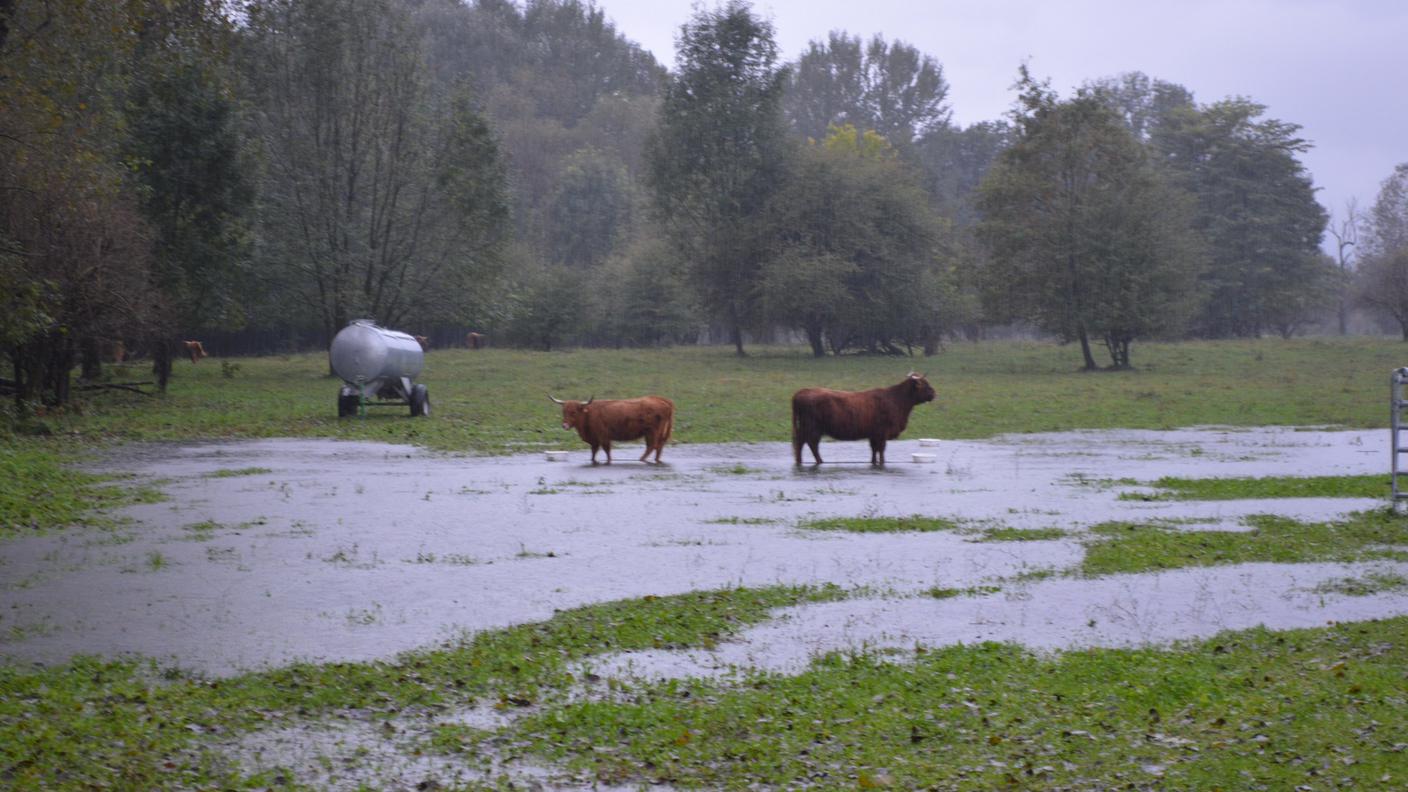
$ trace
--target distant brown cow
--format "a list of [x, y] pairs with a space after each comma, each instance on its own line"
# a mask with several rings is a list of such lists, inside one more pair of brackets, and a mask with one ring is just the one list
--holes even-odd
[[593, 397], [584, 402], [559, 400], [548, 395], [552, 401], [563, 407], [563, 429], [575, 429], [581, 439], [591, 447], [592, 464], [596, 464], [597, 448], [605, 448], [608, 465], [612, 461], [611, 442], [645, 438], [646, 449], [640, 460], [644, 462], [653, 450], [658, 465], [663, 447], [670, 437], [673, 424], [674, 404], [669, 400], [655, 395], [629, 399], [595, 401]]
[[414, 338], [422, 349], [423, 351], [428, 350], [429, 346], [429, 340], [427, 336], [415, 335]]
[[935, 391], [923, 375], [912, 373], [905, 380], [893, 386], [857, 392], [840, 391], [821, 388], [808, 388], [797, 391], [792, 398], [793, 445], [796, 464], [802, 465], [802, 448], [804, 444], [810, 448], [816, 464], [821, 464], [818, 448], [820, 438], [825, 435], [837, 440], [870, 440], [872, 465], [883, 465], [886, 441], [897, 438], [905, 429], [911, 411], [916, 405], [934, 400]]
[[477, 332], [469, 332], [465, 339], [466, 347], [472, 350], [477, 350], [487, 344], [487, 337]]
[[198, 362], [198, 360], [207, 356], [205, 351], [201, 342], [197, 340], [184, 340], [183, 345], [193, 364]]

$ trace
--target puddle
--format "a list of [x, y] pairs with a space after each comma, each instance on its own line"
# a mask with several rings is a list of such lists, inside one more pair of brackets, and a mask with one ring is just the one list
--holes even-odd
[[[1074, 529], [1109, 520], [1199, 520], [1195, 527], [1237, 527], [1247, 514], [1274, 513], [1304, 519], [1328, 519], [1378, 504], [1364, 499], [1179, 502], [1118, 501], [1122, 487], [1079, 485], [1078, 478], [1151, 480], [1161, 476], [1343, 475], [1384, 472], [1387, 432], [1211, 428], [1199, 430], [1072, 432], [940, 443], [934, 464], [909, 463], [916, 439], [892, 443], [888, 468], [872, 470], [865, 443], [831, 443], [826, 467], [794, 469], [789, 444], [684, 445], [667, 448], [664, 466], [625, 462], [592, 468], [585, 449], [564, 440], [568, 461], [547, 462], [540, 453], [501, 457], [451, 456], [403, 446], [316, 440], [276, 440], [127, 448], [107, 464], [161, 482], [170, 500], [124, 510], [138, 522], [121, 541], [82, 529], [0, 543], [0, 655], [15, 661], [60, 662], [75, 654], [139, 654], [213, 676], [293, 662], [377, 660], [477, 631], [550, 618], [555, 610], [611, 600], [725, 587], [831, 583], [906, 594], [937, 586], [960, 589], [1079, 563], [1082, 548], [1075, 539], [980, 544], [964, 533], [854, 534], [797, 530], [802, 518], [926, 515], [975, 524]], [[939, 609], [922, 616], [964, 624], [966, 607], [1007, 614], [991, 639], [1039, 644], [1042, 610], [1080, 612], [1122, 601], [1113, 581], [1067, 590], [1048, 580], [1025, 588], [1032, 598], [1021, 613], [1002, 611], [993, 598], [925, 602], [900, 600], [848, 617], [860, 636], [909, 630], [884, 620], [918, 618], [910, 608]], [[1400, 600], [1369, 597], [1359, 618], [1404, 611]], [[216, 478], [209, 473], [257, 467], [271, 472]], [[1245, 586], [1220, 569], [1206, 585]], [[1176, 622], [1187, 635], [1205, 629], [1195, 618]], [[796, 627], [810, 618], [798, 611], [786, 623]], [[816, 614], [842, 614], [816, 605]]]

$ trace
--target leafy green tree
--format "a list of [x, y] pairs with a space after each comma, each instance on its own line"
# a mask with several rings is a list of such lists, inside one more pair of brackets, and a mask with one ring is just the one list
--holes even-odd
[[1088, 82], [1086, 87], [1101, 96], [1120, 114], [1134, 135], [1141, 141], [1149, 141], [1166, 122], [1174, 112], [1195, 109], [1193, 93], [1181, 85], [1151, 77], [1141, 72], [1135, 71], [1108, 78]]
[[785, 102], [788, 120], [801, 135], [819, 140], [827, 136], [829, 126], [849, 124], [862, 129], [873, 129], [897, 147], [903, 147], [934, 130], [947, 126], [950, 115], [946, 102], [949, 88], [940, 65], [934, 59], [902, 41], [887, 42], [879, 34], [863, 45], [860, 37], [833, 30], [826, 42], [812, 41], [791, 70]]
[[552, 261], [571, 266], [595, 266], [603, 262], [629, 232], [632, 219], [633, 199], [631, 184], [623, 166], [601, 152], [588, 147], [568, 158], [560, 175], [557, 193], [549, 206], [547, 232]]
[[756, 287], [765, 253], [758, 219], [784, 173], [785, 131], [780, 108], [786, 71], [779, 67], [771, 24], [757, 17], [744, 0], [731, 0], [714, 10], [701, 9], [680, 29], [677, 71], [667, 86], [656, 135], [649, 145], [649, 174], [655, 205], [669, 235], [691, 267], [690, 276], [704, 307], [727, 326], [738, 354], [744, 355], [743, 330], [760, 319]]
[[262, 0], [249, 6], [248, 82], [257, 89], [257, 131], [268, 162], [263, 178], [260, 263], [265, 276], [297, 300], [303, 312], [315, 316], [327, 339], [354, 317], [369, 316], [394, 326], [460, 321], [474, 311], [501, 271], [509, 218], [505, 175], [496, 140], [464, 92], [430, 91], [420, 44], [405, 6], [392, 0]]
[[1402, 163], [1382, 184], [1378, 196], [1367, 217], [1361, 240], [1360, 266], [1356, 282], [1356, 294], [1359, 303], [1390, 317], [1400, 325], [1404, 341], [1408, 341], [1408, 163]]
[[74, 0], [60, 3], [19, 3], [0, 6], [0, 108], [0, 284], [5, 293], [0, 348], [13, 367], [13, 391], [17, 402], [65, 403], [71, 397], [70, 377], [81, 350], [101, 338], [147, 338], [163, 317], [163, 300], [151, 290], [149, 228], [135, 207], [129, 169], [121, 154], [127, 125], [123, 107], [133, 82], [136, 45], [154, 9], [144, 2], [118, 3]]
[[1014, 144], [1003, 152], [981, 186], [979, 235], [991, 252], [983, 277], [988, 311], [998, 318], [1026, 320], [1064, 340], [1079, 341], [1086, 371], [1097, 369], [1090, 342], [1093, 337], [1104, 342], [1115, 368], [1130, 367], [1130, 346], [1135, 339], [1177, 330], [1186, 315], [1199, 258], [1183, 196], [1165, 184], [1145, 150], [1099, 92], [1083, 90], [1063, 102], [1043, 84], [1036, 83], [1023, 68]]
[[873, 130], [863, 133], [850, 126], [835, 127], [824, 141], [803, 146], [783, 188], [775, 195], [767, 218], [774, 237], [772, 254], [764, 267], [761, 289], [771, 319], [799, 329], [806, 335], [814, 355], [822, 356], [828, 346], [837, 354], [850, 347], [890, 352], [937, 334], [943, 281], [937, 275], [940, 256], [940, 225], [911, 170], [900, 163], [894, 150]]
[[582, 330], [588, 310], [584, 297], [587, 293], [588, 275], [581, 270], [558, 265], [520, 268], [516, 273], [511, 291], [512, 299], [511, 315], [508, 320], [507, 333], [511, 342], [548, 351], [563, 344]]
[[619, 255], [606, 262], [595, 274], [592, 285], [595, 291], [593, 303], [598, 323], [597, 336], [615, 345], [658, 346], [688, 342], [697, 338], [699, 330], [698, 318], [682, 265], [667, 242], [651, 235], [638, 237]]
[[1285, 322], [1286, 307], [1313, 304], [1304, 297], [1322, 286], [1324, 274], [1319, 247], [1327, 216], [1315, 198], [1310, 178], [1297, 156], [1311, 145], [1297, 135], [1300, 126], [1274, 119], [1261, 119], [1266, 108], [1246, 99], [1227, 99], [1202, 108], [1174, 107], [1150, 137], [1177, 184], [1197, 198], [1195, 228], [1206, 241], [1211, 258], [1198, 286], [1205, 299], [1194, 330], [1205, 336], [1254, 336]]

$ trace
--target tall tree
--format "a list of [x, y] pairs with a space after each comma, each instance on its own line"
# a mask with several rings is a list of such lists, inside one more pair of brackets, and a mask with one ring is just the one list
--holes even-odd
[[1087, 87], [1099, 93], [1122, 117], [1135, 136], [1142, 141], [1149, 141], [1176, 110], [1195, 109], [1193, 92], [1181, 85], [1152, 77], [1137, 71], [1088, 82]]
[[790, 123], [801, 135], [819, 140], [827, 136], [829, 126], [849, 124], [861, 129], [875, 129], [896, 147], [906, 148], [918, 138], [947, 125], [951, 114], [946, 102], [949, 88], [939, 63], [913, 46], [898, 40], [888, 43], [878, 34], [864, 45], [859, 37], [833, 30], [826, 42], [812, 41], [791, 70], [784, 108]]
[[258, 91], [257, 129], [268, 163], [263, 184], [262, 263], [265, 274], [297, 298], [303, 311], [316, 316], [326, 339], [356, 316], [370, 316], [392, 325], [465, 320], [501, 268], [508, 218], [505, 178], [495, 139], [464, 93], [429, 91], [419, 42], [404, 4], [388, 0], [262, 0], [250, 6], [249, 81]]
[[745, 0], [731, 0], [713, 10], [701, 9], [680, 29], [677, 70], [666, 89], [658, 129], [649, 147], [650, 182], [657, 210], [671, 237], [691, 263], [691, 278], [705, 307], [727, 326], [738, 355], [744, 355], [743, 330], [758, 320], [757, 283], [765, 251], [757, 221], [782, 175], [786, 155], [781, 106], [786, 71], [778, 66], [772, 25], [755, 15]]
[[1301, 296], [1323, 284], [1324, 269], [1319, 247], [1327, 216], [1315, 198], [1311, 180], [1296, 155], [1309, 149], [1310, 143], [1297, 136], [1299, 126], [1274, 119], [1262, 119], [1265, 107], [1241, 98], [1224, 100], [1203, 108], [1177, 107], [1154, 132], [1152, 140], [1178, 184], [1197, 197], [1196, 228], [1207, 241], [1211, 258], [1199, 288], [1207, 296], [1195, 329], [1206, 336], [1254, 336], [1285, 321], [1284, 309], [1301, 303]]
[[1356, 291], [1360, 302], [1372, 309], [1389, 316], [1400, 325], [1404, 341], [1408, 341], [1408, 163], [1401, 163], [1384, 182], [1365, 222]]
[[985, 270], [985, 293], [991, 314], [1002, 319], [1024, 319], [1063, 339], [1079, 341], [1085, 370], [1098, 368], [1091, 350], [1091, 338], [1104, 341], [1114, 368], [1129, 368], [1132, 341], [1177, 328], [1187, 309], [1198, 262], [1196, 245], [1189, 232], [1185, 198], [1164, 183], [1142, 146], [1099, 93], [1084, 89], [1063, 102], [1045, 85], [1035, 82], [1023, 67], [1018, 110], [1015, 114], [1016, 138], [985, 178], [978, 203], [982, 216], [978, 231], [992, 254]]
[[825, 141], [808, 143], [798, 154], [796, 166], [770, 205], [769, 222], [774, 234], [773, 252], [763, 270], [762, 293], [772, 320], [803, 330], [816, 357], [824, 354], [828, 345], [836, 355], [850, 347], [893, 353], [917, 341], [926, 344], [939, 331], [943, 299], [940, 271], [940, 224], [911, 169], [902, 166], [893, 148], [876, 132], [836, 126]]
[[128, 165], [121, 154], [127, 126], [123, 108], [133, 82], [136, 43], [153, 9], [143, 2], [119, 3], [78, 0], [60, 3], [19, 3], [0, 6], [4, 29], [0, 39], [0, 195], [0, 271], [6, 316], [0, 323], [0, 350], [9, 358], [14, 374], [13, 392], [18, 402], [64, 403], [70, 397], [70, 376], [82, 347], [101, 338], [144, 338], [161, 318], [162, 299], [151, 291], [149, 228], [136, 208]]
[[1337, 327], [1339, 335], [1347, 335], [1348, 315], [1352, 296], [1353, 278], [1358, 252], [1357, 248], [1363, 218], [1354, 197], [1346, 201], [1344, 214], [1332, 218], [1326, 229], [1335, 241], [1335, 265], [1338, 271], [1336, 287], [1336, 302]]

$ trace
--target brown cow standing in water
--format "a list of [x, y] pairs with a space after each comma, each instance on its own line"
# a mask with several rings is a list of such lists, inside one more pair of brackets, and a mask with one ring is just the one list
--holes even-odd
[[818, 449], [820, 438], [825, 435], [837, 440], [869, 439], [871, 450], [871, 465], [883, 466], [886, 441], [898, 438], [905, 428], [911, 411], [916, 405], [934, 400], [935, 391], [923, 375], [912, 373], [903, 381], [893, 386], [858, 392], [850, 392], [819, 388], [808, 388], [797, 391], [792, 398], [793, 447], [796, 464], [802, 465], [802, 448], [804, 444], [810, 448], [816, 464], [822, 463]]
[[658, 465], [663, 447], [670, 437], [673, 424], [674, 404], [669, 400], [655, 395], [629, 399], [595, 401], [594, 396], [585, 402], [559, 400], [549, 395], [550, 400], [563, 407], [563, 429], [575, 429], [581, 439], [591, 447], [592, 464], [597, 464], [596, 457], [599, 448], [605, 448], [608, 465], [612, 461], [611, 442], [645, 438], [646, 448], [640, 460], [644, 462], [653, 450]]

